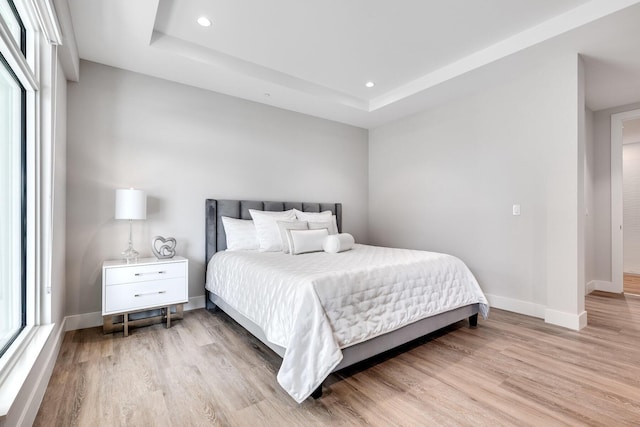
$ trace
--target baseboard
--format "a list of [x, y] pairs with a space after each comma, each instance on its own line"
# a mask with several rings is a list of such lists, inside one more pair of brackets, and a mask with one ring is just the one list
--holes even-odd
[[184, 310], [186, 311], [198, 309], [206, 307], [205, 306], [205, 295], [200, 295], [202, 296], [198, 296], [189, 298], [189, 302], [184, 306]]
[[622, 290], [615, 287], [613, 283], [614, 282], [608, 281], [598, 280], [594, 280], [591, 282], [589, 282], [594, 284], [595, 290], [614, 293], [620, 293], [623, 291]]
[[587, 313], [588, 312], [584, 311], [579, 314], [576, 314], [549, 309], [545, 309], [544, 322], [574, 330], [580, 330], [587, 325]]
[[[65, 317], [66, 331], [69, 331], [102, 326], [103, 324], [102, 312], [92, 312], [90, 313], [79, 314]], [[205, 295], [198, 296], [189, 298], [189, 302], [184, 306], [184, 310], [187, 311], [206, 307], [205, 306]]]
[[499, 309], [513, 312], [539, 318], [545, 318], [545, 306], [529, 302], [496, 295], [485, 294], [489, 302], [490, 306]]
[[489, 302], [491, 307], [543, 319], [548, 323], [575, 330], [579, 330], [586, 326], [587, 322], [587, 313], [584, 311], [578, 315], [549, 309], [542, 305], [529, 302], [495, 295], [485, 294]]
[[91, 313], [87, 313], [75, 315], [67, 316], [65, 318], [66, 330], [70, 331], [95, 327], [102, 326], [103, 322], [101, 312], [93, 312]]

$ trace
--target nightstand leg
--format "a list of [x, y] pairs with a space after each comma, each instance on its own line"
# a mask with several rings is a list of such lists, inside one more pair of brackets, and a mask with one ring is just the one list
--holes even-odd
[[103, 333], [105, 334], [114, 332], [113, 331], [113, 316], [111, 315], [106, 315], [108, 316], [103, 316]]
[[166, 309], [167, 316], [166, 314], [167, 320], [167, 328], [170, 328], [171, 318], [171, 308], [169, 305]]
[[128, 335], [128, 313], [124, 313], [123, 315], [124, 329], [124, 336], [127, 337]]

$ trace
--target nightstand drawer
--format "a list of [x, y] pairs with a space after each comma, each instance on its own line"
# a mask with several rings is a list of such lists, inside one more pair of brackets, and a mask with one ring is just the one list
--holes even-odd
[[114, 268], [108, 268], [105, 273], [106, 275], [106, 281], [105, 285], [109, 286], [127, 283], [134, 283], [175, 278], [184, 278], [186, 274], [186, 262], [176, 262], [174, 263], [166, 263], [151, 265], [137, 265], [125, 266]]
[[148, 282], [108, 286], [105, 293], [105, 297], [104, 314], [132, 311], [149, 307], [165, 306], [187, 302], [186, 290], [184, 277], [165, 280], [156, 280], [152, 282]]

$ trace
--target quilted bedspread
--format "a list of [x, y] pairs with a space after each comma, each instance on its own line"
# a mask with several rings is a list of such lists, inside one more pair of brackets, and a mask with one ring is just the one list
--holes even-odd
[[260, 327], [269, 341], [287, 349], [277, 377], [281, 386], [299, 403], [306, 399], [322, 382], [342, 360], [342, 349], [430, 316], [473, 303], [479, 303], [481, 315], [486, 318], [489, 310], [487, 301], [473, 275], [462, 261], [450, 255], [430, 252], [360, 245], [355, 245], [354, 249], [336, 255], [322, 252], [294, 256], [280, 252], [226, 251], [215, 253], [207, 268], [206, 288]]

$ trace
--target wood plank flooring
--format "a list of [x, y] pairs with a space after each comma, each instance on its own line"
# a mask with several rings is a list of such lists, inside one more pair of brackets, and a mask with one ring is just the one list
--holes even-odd
[[322, 398], [297, 404], [275, 382], [280, 359], [222, 312], [190, 311], [169, 330], [160, 325], [132, 330], [126, 339], [119, 333], [104, 336], [99, 328], [67, 332], [34, 426], [186, 426], [207, 425], [242, 426], [459, 425], [488, 426], [514, 425], [521, 426], [576, 425], [624, 426], [640, 425], [640, 297], [593, 292], [586, 299], [589, 323], [580, 333], [549, 325], [541, 320], [494, 309], [487, 321], [480, 319], [478, 329], [469, 329], [463, 321], [411, 344], [328, 377]]
[[623, 289], [625, 293], [629, 294], [640, 295], [640, 275], [625, 273], [623, 281]]

